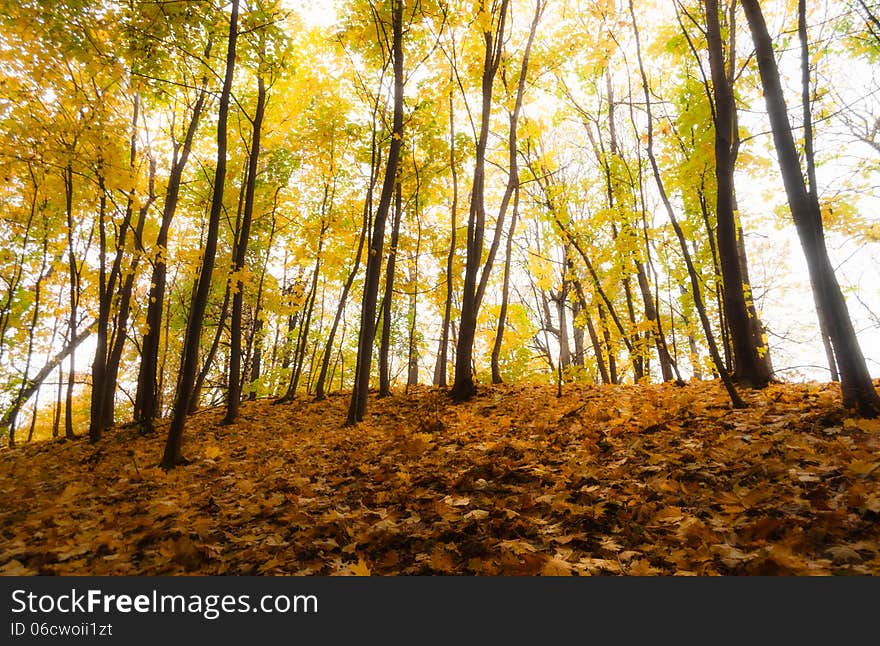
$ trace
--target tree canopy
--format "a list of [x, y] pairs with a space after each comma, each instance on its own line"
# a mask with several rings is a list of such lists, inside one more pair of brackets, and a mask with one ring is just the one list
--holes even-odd
[[734, 405], [744, 405], [739, 392], [777, 380], [841, 380], [845, 405], [876, 416], [880, 294], [877, 287], [880, 121], [876, 68], [880, 44], [877, 2], [602, 1], [341, 0], [304, 6], [279, 0], [152, 2], [136, 0], [2, 1], [0, 16], [0, 413], [7, 440], [88, 433], [95, 442], [112, 424], [132, 420], [146, 433], [173, 411], [181, 434], [185, 417], [204, 405], [223, 405], [232, 424], [242, 399], [288, 400], [351, 391], [350, 424], [362, 420], [369, 397], [424, 384], [448, 387], [462, 401], [489, 382], [620, 384], [721, 378]]

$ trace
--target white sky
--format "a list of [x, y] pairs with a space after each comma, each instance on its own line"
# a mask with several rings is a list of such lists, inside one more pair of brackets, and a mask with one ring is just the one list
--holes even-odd
[[284, 4], [294, 9], [303, 19], [310, 26], [324, 27], [332, 25], [336, 20], [336, 4], [335, 0], [285, 0]]

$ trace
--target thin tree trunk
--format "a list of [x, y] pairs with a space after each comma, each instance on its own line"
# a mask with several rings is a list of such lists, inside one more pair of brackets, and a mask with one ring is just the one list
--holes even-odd
[[450, 243], [446, 261], [445, 286], [446, 294], [439, 346], [433, 380], [434, 385], [446, 388], [447, 384], [449, 333], [453, 292], [453, 267], [457, 238], [458, 177], [455, 155], [455, 125], [453, 99], [453, 90], [450, 83], [449, 100], [449, 131], [450, 151], [449, 155], [453, 194], [450, 209]]
[[[28, 379], [34, 352], [34, 338], [40, 312], [42, 284], [47, 275], [46, 268], [48, 257], [48, 235], [44, 235], [43, 240], [40, 271], [34, 290], [33, 312], [28, 330], [28, 340], [25, 366], [23, 372], [22, 382], [15, 402], [23, 402], [30, 380]], [[5, 414], [3, 426], [9, 425], [9, 447], [15, 446], [15, 429], [20, 403], [11, 412], [7, 421]], [[35, 401], [33, 418], [36, 419], [37, 405]], [[33, 422], [27, 442], [33, 432]], [[35, 392], [39, 394], [39, 389]]]
[[379, 354], [379, 398], [390, 396], [390, 346], [393, 291], [399, 235], [402, 217], [402, 190], [400, 182], [397, 182], [395, 190], [395, 206], [392, 219], [392, 228], [385, 275], [385, 289], [381, 309], [381, 325]]
[[[99, 159], [97, 172], [100, 197], [97, 217], [99, 234], [98, 266], [98, 312], [96, 342], [96, 347], [92, 363], [92, 389], [90, 407], [89, 441], [93, 443], [98, 441], [105, 426], [102, 417], [105, 410], [104, 398], [115, 394], [106, 392], [107, 357], [109, 346], [110, 322], [114, 286], [108, 283], [112, 280], [107, 271], [107, 247], [106, 214], [107, 198], [101, 160]], [[132, 212], [129, 209], [128, 218]]]
[[[719, 329], [721, 340], [721, 348], [724, 358], [724, 364], [728, 371], [733, 370], [733, 351], [731, 347], [729, 329], [724, 303], [723, 291], [723, 280], [717, 245], [717, 227], [713, 226], [710, 220], [710, 213], [706, 195], [705, 174], [700, 175], [700, 183], [696, 190], [706, 231], [712, 259], [713, 274], [716, 286], [714, 294], [719, 315]], [[692, 240], [693, 245], [696, 253], [696, 241]]]
[[[339, 298], [336, 312], [327, 339], [322, 359], [319, 377], [315, 386], [315, 400], [322, 400], [325, 396], [325, 385], [327, 381], [330, 362], [334, 341], [339, 324], [344, 312], [349, 292], [359, 268], [368, 225], [368, 211], [365, 203], [364, 215], [355, 258], [352, 268], [348, 275]], [[368, 193], [367, 201], [371, 200]], [[332, 377], [329, 382], [332, 384]]]
[[52, 435], [53, 439], [58, 438], [60, 434], [60, 421], [63, 404], [63, 365], [58, 364], [58, 379], [55, 404], [54, 410]]
[[450, 82], [449, 91], [449, 167], [452, 178], [452, 202], [449, 206], [450, 227], [449, 232], [449, 252], [446, 256], [446, 301], [443, 307], [443, 322], [440, 329], [440, 344], [437, 354], [437, 362], [434, 366], [434, 385], [446, 389], [449, 358], [449, 323], [452, 316], [452, 297], [453, 289], [452, 274], [457, 234], [456, 230], [458, 214], [458, 170], [455, 160], [455, 114], [452, 99], [454, 93]]
[[168, 469], [185, 462], [181, 452], [183, 433], [197, 371], [199, 346], [204, 314], [208, 300], [216, 251], [225, 182], [227, 145], [227, 121], [235, 62], [238, 31], [238, 20], [239, 0], [232, 0], [231, 14], [224, 80], [219, 102], [219, 113], [217, 131], [217, 162], [205, 249], [196, 295], [188, 317], [180, 374], [169, 432], [161, 464], [163, 468]]
[[231, 298], [228, 280], [217, 321], [216, 329], [210, 346], [205, 354], [202, 364], [195, 381], [188, 409], [189, 413], [193, 413], [198, 409], [201, 393], [208, 375], [212, 366], [226, 326], [226, 320], [229, 309], [229, 305]]
[[570, 349], [566, 305], [568, 294], [568, 287], [565, 280], [563, 280], [563, 285], [555, 301], [559, 323], [559, 351], [558, 366], [562, 372], [571, 367], [571, 353]]
[[[70, 304], [68, 329], [69, 338], [75, 338], [76, 332], [80, 284], [79, 275], [75, 254], [73, 234], [74, 230], [72, 201], [73, 197], [73, 173], [69, 163], [64, 169], [65, 209], [67, 221], [67, 233]], [[65, 402], [65, 437], [71, 439], [75, 437], [72, 419], [72, 409], [73, 391], [75, 380], [75, 346], [72, 346], [69, 354], [70, 360]]]
[[[811, 200], [818, 200], [818, 187], [816, 173], [813, 133], [812, 104], [811, 93], [811, 74], [809, 52], [809, 42], [806, 17], [806, 0], [798, 0], [798, 33], [800, 46], [803, 125], [804, 131], [804, 157], [807, 175], [807, 187]], [[820, 305], [816, 300], [814, 295], [814, 303], [817, 314], [821, 339], [828, 363], [832, 381], [838, 382], [840, 378], [834, 353], [828, 329], [828, 323]]]
[[[0, 307], [0, 361], [4, 354], [6, 335], [8, 331], [13, 312], [12, 304], [16, 298], [26, 264], [25, 259], [30, 241], [33, 222], [37, 209], [39, 186], [31, 163], [29, 169], [33, 190], [31, 197], [29, 212], [21, 248], [21, 254], [15, 258], [13, 266], [13, 275], [7, 284], [8, 290]], [[65, 177], [64, 175], [66, 189], [66, 174]]]
[[[182, 143], [175, 143], [159, 231], [156, 241], [146, 316], [146, 329], [141, 346], [141, 357], [133, 418], [141, 425], [144, 432], [152, 431], [153, 423], [159, 412], [159, 382], [158, 369], [160, 349], [160, 333], [165, 306], [168, 242], [170, 227], [177, 207], [184, 168], [187, 162], [208, 94], [204, 83], [197, 97]], [[205, 51], [206, 60], [211, 47], [210, 41]]]
[[583, 309], [588, 333], [593, 348], [597, 366], [602, 383], [607, 385], [614, 383], [611, 379], [604, 360], [601, 343], [597, 334], [592, 318], [589, 314], [589, 310]]
[[375, 332], [375, 321], [384, 238], [385, 225], [397, 179], [397, 171], [403, 139], [403, 89], [404, 81], [403, 38], [403, 0], [392, 0], [392, 38], [394, 81], [394, 90], [392, 135], [380, 199], [374, 220], [367, 263], [358, 340], [358, 349], [354, 381], [346, 425], [353, 425], [363, 420], [366, 409], [372, 360], [372, 351]]
[[[374, 105], [372, 117], [370, 178], [362, 212], [362, 222], [355, 259], [342, 290], [335, 315], [327, 339], [321, 364], [320, 373], [315, 388], [315, 400], [322, 400], [325, 396], [325, 384], [328, 380], [328, 375], [335, 337], [340, 321], [343, 320], [349, 292], [357, 276], [372, 214], [373, 197], [381, 159], [380, 152], [377, 147], [376, 134], [377, 136], [376, 118], [379, 105], [378, 100]], [[332, 387], [333, 376], [329, 375], [329, 382]]]
[[477, 393], [473, 377], [473, 353], [479, 305], [478, 294], [478, 276], [482, 263], [483, 245], [485, 225], [485, 209], [484, 196], [486, 152], [489, 133], [494, 79], [500, 64], [509, 0], [501, 0], [496, 28], [489, 27], [483, 32], [484, 42], [484, 55], [481, 82], [481, 98], [480, 129], [476, 145], [474, 170], [468, 221], [465, 273], [455, 366], [455, 379], [450, 393], [454, 401], [461, 402], [471, 398]]
[[[119, 370], [126, 341], [128, 337], [128, 325], [131, 309], [136, 273], [141, 257], [141, 253], [135, 253], [130, 263], [124, 279], [121, 284], [117, 299], [117, 312], [114, 323], [114, 332], [110, 345], [110, 350], [107, 361], [107, 369], [103, 419], [105, 426], [113, 425], [114, 421], [115, 392], [117, 387]], [[156, 198], [154, 190], [155, 183], [156, 167], [155, 161], [151, 158], [149, 174], [149, 196], [147, 202], [142, 205], [138, 213], [138, 218], [134, 231], [134, 241], [139, 250], [147, 217], [148, 210]]]
[[629, 10], [632, 20], [638, 61], [647, 113], [647, 152], [658, 189], [668, 216], [681, 246], [683, 256], [692, 285], [694, 302], [700, 316], [709, 349], [717, 370], [734, 407], [741, 408], [746, 406], [736, 389], [718, 351], [699, 289], [699, 280], [689, 252], [685, 238], [668, 197], [653, 150], [653, 131], [650, 92], [642, 60], [639, 33], [632, 0], [628, 0]]
[[604, 344], [604, 350], [607, 356], [609, 384], [619, 384], [619, 378], [617, 373], [616, 356], [611, 340], [609, 327], [607, 321], [607, 315], [603, 304], [598, 304], [598, 313], [602, 336], [602, 341]]
[[[631, 328], [635, 329], [637, 324], [633, 301], [630, 271], [625, 265], [626, 256], [631, 256], [631, 250], [618, 256], [618, 270], [620, 274]], [[621, 159], [618, 147], [615, 120], [615, 104], [610, 72], [606, 76], [606, 92], [608, 100], [608, 118], [610, 153], [612, 159]], [[617, 211], [621, 217], [623, 215], [615, 198], [614, 183], [611, 160], [605, 158], [604, 151], [597, 150], [597, 154], [604, 168], [606, 179], [606, 192], [609, 209]], [[644, 376], [644, 362], [645, 358], [640, 351], [640, 342], [638, 331], [631, 333], [631, 358], [634, 374], [634, 382], [638, 383]], [[616, 224], [611, 222], [612, 238], [616, 245], [619, 239], [619, 234]], [[625, 219], [620, 217], [624, 227], [629, 227]]]
[[412, 260], [410, 281], [412, 285], [410, 296], [409, 329], [408, 334], [407, 369], [407, 393], [410, 387], [418, 385], [419, 378], [418, 369], [418, 355], [416, 339], [419, 280], [419, 259], [421, 247], [422, 234], [421, 215], [419, 209], [421, 182], [417, 161], [413, 151], [413, 164], [415, 179], [415, 191], [413, 205], [416, 228], [415, 252]]
[[326, 221], [322, 221], [316, 253], [316, 258], [311, 283], [304, 307], [303, 315], [300, 320], [300, 324], [293, 361], [293, 369], [287, 391], [276, 403], [283, 403], [291, 401], [295, 398], [301, 375], [307, 349], [310, 324], [317, 293], [317, 286], [321, 268], [324, 238], [328, 225]]
[[32, 441], [35, 431], [36, 424], [39, 410], [39, 390], [34, 397], [34, 404], [33, 413], [31, 417], [26, 443], [30, 443]]
[[495, 337], [491, 353], [491, 371], [493, 384], [501, 384], [503, 381], [500, 370], [500, 356], [506, 322], [509, 300], [509, 290], [512, 256], [512, 245], [518, 219], [519, 203], [519, 184], [514, 191], [512, 215], [507, 234], [502, 286], [502, 297]]
[[243, 376], [241, 368], [242, 320], [244, 301], [244, 283], [241, 275], [245, 268], [253, 213], [256, 182], [260, 152], [260, 140], [266, 101], [266, 86], [262, 75], [257, 76], [258, 91], [256, 107], [252, 127], [252, 139], [249, 153], [247, 179], [241, 227], [234, 250], [233, 265], [233, 285], [232, 310], [230, 328], [230, 348], [228, 382], [227, 409], [223, 424], [231, 424], [237, 420], [240, 405]]
[[264, 284], [276, 231], [276, 216], [277, 200], [281, 187], [279, 186], [275, 193], [275, 199], [271, 213], [272, 222], [266, 248], [266, 255], [263, 263], [257, 290], [255, 307], [253, 316], [254, 322], [251, 337], [248, 344], [252, 349], [249, 400], [255, 400], [257, 396], [258, 383], [262, 376], [263, 330], [264, 325], [263, 316], [263, 300]]
[[717, 239], [723, 286], [724, 310], [732, 343], [734, 364], [733, 379], [755, 388], [765, 387], [772, 378], [769, 361], [762, 361], [762, 349], [765, 354], [768, 348], [757, 345], [761, 341], [753, 336], [744, 289], [749, 289], [744, 280], [738, 252], [737, 231], [734, 208], [734, 156], [733, 134], [735, 105], [725, 66], [719, 14], [718, 0], [704, 0], [707, 28], [707, 35], [714, 101], [714, 124], [715, 128], [714, 149], [715, 156]]
[[[645, 316], [651, 326], [649, 333], [653, 338], [656, 347], [661, 368], [661, 374], [664, 381], [670, 381], [675, 377], [679, 383], [683, 383], [678, 368], [669, 351], [660, 315], [659, 295], [651, 293], [648, 269], [654, 278], [656, 290], [657, 275], [653, 265], [650, 240], [648, 234], [647, 209], [641, 148], [636, 146], [638, 170], [637, 177], [634, 181], [638, 183], [638, 191], [633, 196], [634, 208], [640, 213], [645, 264], [637, 256], [635, 260], [638, 283], [644, 306]], [[629, 112], [632, 128], [638, 134], [634, 102], [629, 100]], [[630, 93], [632, 93], [630, 75], [628, 74]]]

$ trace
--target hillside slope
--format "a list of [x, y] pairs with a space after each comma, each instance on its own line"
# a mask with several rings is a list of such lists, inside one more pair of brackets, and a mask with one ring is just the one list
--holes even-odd
[[5, 495], [0, 517], [0, 574], [320, 574], [645, 575], [694, 574], [880, 574], [880, 422], [847, 418], [835, 384], [775, 385], [761, 392], [745, 393], [751, 408], [732, 411], [716, 383], [698, 383], [679, 388], [669, 385], [603, 387], [566, 385], [561, 399], [550, 386], [485, 386], [472, 402], [454, 406], [440, 390], [423, 388], [381, 400], [371, 397], [366, 421], [355, 428], [342, 427], [348, 400], [342, 393], [319, 403], [304, 399], [277, 407], [266, 401], [244, 403], [240, 423], [220, 427], [222, 409], [200, 410], [188, 423], [183, 451], [193, 462], [167, 473], [158, 468], [164, 436], [142, 437], [132, 428], [115, 428], [96, 446], [83, 441], [42, 443], [0, 452], [0, 487]]

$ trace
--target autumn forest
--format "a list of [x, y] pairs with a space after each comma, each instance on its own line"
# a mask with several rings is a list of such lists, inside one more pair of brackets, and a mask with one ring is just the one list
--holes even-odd
[[0, 0], [0, 480], [7, 495], [0, 513], [0, 574], [486, 574], [550, 575], [880, 574], [880, 74], [880, 4], [874, 0], [60, 0]]

